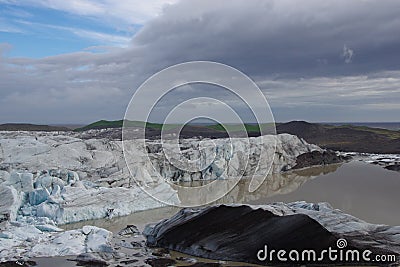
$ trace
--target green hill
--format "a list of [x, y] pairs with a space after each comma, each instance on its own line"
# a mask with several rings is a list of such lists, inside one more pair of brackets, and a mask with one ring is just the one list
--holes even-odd
[[[107, 121], [108, 120], [101, 120], [90, 124], [83, 127], [78, 128], [74, 130], [78, 132], [85, 131], [93, 129], [97, 129], [116, 128], [122, 128], [124, 123], [124, 120]], [[153, 123], [148, 122], [148, 123], [143, 122], [139, 121], [133, 121], [125, 120], [125, 126], [132, 127], [142, 127], [146, 126], [146, 128], [156, 129], [160, 130], [163, 126], [163, 124]], [[178, 125], [169, 125], [169, 127], [175, 127]]]
[[[214, 124], [216, 125], [208, 125], [204, 127], [206, 127], [214, 130], [221, 131], [225, 131], [232, 132], [241, 131], [243, 130], [243, 126], [242, 125], [234, 124], [228, 124], [224, 125], [218, 124]], [[244, 124], [244, 128], [245, 128], [247, 132], [260, 132], [259, 126], [257, 125]]]
[[123, 123], [123, 120], [111, 121], [104, 120], [100, 120], [100, 121], [95, 122], [85, 126], [83, 127], [77, 128], [73, 131], [81, 132], [79, 131], [84, 131], [94, 129], [98, 129], [113, 128], [117, 128], [122, 127]]

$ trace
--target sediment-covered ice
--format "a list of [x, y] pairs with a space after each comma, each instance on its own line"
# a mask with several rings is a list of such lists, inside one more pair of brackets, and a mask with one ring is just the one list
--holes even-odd
[[42, 231], [33, 225], [17, 223], [12, 223], [4, 231], [0, 233], [0, 262], [5, 261], [26, 259], [34, 257], [47, 257], [60, 256], [77, 255], [85, 253], [102, 252], [106, 252], [111, 253], [113, 249], [110, 242], [112, 237], [112, 233], [104, 229], [93, 226], [85, 226], [81, 229], [59, 232], [54, 232]]

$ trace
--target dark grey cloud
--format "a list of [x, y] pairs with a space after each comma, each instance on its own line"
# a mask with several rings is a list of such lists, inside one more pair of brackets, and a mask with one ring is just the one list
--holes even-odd
[[87, 122], [101, 118], [110, 119], [121, 118], [131, 96], [139, 84], [155, 72], [173, 64], [194, 60], [210, 60], [232, 65], [247, 74], [258, 83], [267, 96], [278, 120], [302, 119], [318, 121], [337, 120], [382, 121], [397, 120], [400, 96], [400, 21], [398, 17], [400, 10], [400, 2], [396, 0], [355, 1], [333, 0], [329, 1], [311, 0], [304, 1], [284, 0], [235, 0], [229, 1], [189, 0], [166, 7], [162, 14], [146, 23], [127, 48], [114, 48], [105, 53], [97, 53], [86, 51], [38, 59], [0, 57], [0, 121], [65, 122]]
[[[312, 0], [299, 2], [295, 1], [237, 1], [228, 2], [202, 1], [183, 1], [178, 5], [168, 7], [163, 15], [145, 25], [143, 31], [133, 40], [133, 44], [146, 46], [156, 54], [157, 60], [171, 62], [204, 59], [220, 61], [242, 69], [253, 74], [304, 75], [308, 76], [321, 75], [344, 75], [391, 69], [398, 69], [400, 57], [400, 35], [396, 34], [400, 26], [398, 16], [400, 9], [400, 1], [324, 1]], [[347, 54], [343, 57], [344, 46]], [[349, 58], [351, 52], [351, 65]]]

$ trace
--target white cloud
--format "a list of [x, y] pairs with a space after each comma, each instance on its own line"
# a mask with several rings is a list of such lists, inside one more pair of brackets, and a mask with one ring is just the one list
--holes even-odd
[[10, 25], [6, 25], [2, 24], [1, 26], [0, 24], [0, 32], [11, 33], [21, 33], [25, 32], [23, 30], [16, 27]]
[[352, 62], [352, 59], [354, 55], [354, 51], [345, 45], [344, 45], [342, 53], [342, 57], [343, 57], [346, 64], [348, 64]]
[[105, 44], [121, 46], [127, 46], [131, 39], [132, 38], [124, 36], [113, 34], [108, 34], [100, 32], [93, 31], [80, 29], [76, 28], [68, 28], [64, 27], [64, 29], [69, 31], [80, 37], [84, 38], [89, 39], [95, 40], [99, 42], [99, 44]]
[[141, 24], [150, 19], [160, 14], [165, 5], [176, 3], [179, 0], [123, 0], [119, 1], [109, 0], [67, 0], [69, 1], [61, 0], [27, 0], [23, 1], [11, 0], [0, 0], [0, 3], [14, 4], [20, 6], [33, 6], [47, 8], [66, 12], [71, 14], [89, 16], [97, 18], [101, 20], [113, 20], [127, 23], [128, 24]]
[[11, 33], [22, 33], [24, 32], [21, 28], [11, 24], [7, 21], [4, 19], [0, 17], [0, 32]]
[[39, 28], [47, 28], [59, 30], [67, 31], [71, 33], [84, 39], [94, 40], [98, 42], [99, 45], [108, 45], [121, 46], [123, 47], [128, 45], [132, 38], [133, 37], [125, 36], [127, 35], [112, 34], [101, 32], [73, 27], [68, 27], [50, 24], [39, 23], [23, 20], [16, 20], [17, 23], [29, 26], [34, 28], [35, 30]]
[[283, 108], [288, 105], [297, 106], [306, 106], [310, 108], [314, 106], [334, 106], [339, 107], [344, 110], [354, 108], [374, 109], [375, 107], [381, 109], [388, 103], [387, 109], [394, 108], [395, 105], [389, 105], [389, 101], [396, 103], [398, 110], [400, 106], [398, 102], [400, 98], [400, 71], [385, 72], [375, 73], [373, 78], [365, 75], [334, 77], [319, 77], [303, 79], [269, 80], [259, 81], [258, 83], [273, 106]]

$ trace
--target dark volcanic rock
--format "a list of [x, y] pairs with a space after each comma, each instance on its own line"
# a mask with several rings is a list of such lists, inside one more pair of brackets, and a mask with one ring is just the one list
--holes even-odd
[[[188, 266], [195, 267], [218, 267], [222, 266], [221, 264], [217, 263], [209, 263], [200, 262], [196, 263]], [[238, 265], [237, 267], [239, 267]]]
[[33, 261], [7, 261], [9, 262], [4, 262], [0, 263], [0, 267], [30, 267], [37, 266], [37, 263]]
[[131, 259], [127, 260], [121, 261], [121, 263], [127, 265], [132, 264], [138, 262], [138, 260], [136, 259]]
[[318, 151], [314, 151], [305, 153], [298, 156], [296, 160], [296, 165], [291, 169], [297, 169], [304, 168], [317, 165], [324, 165], [338, 163], [351, 159], [348, 157], [341, 156], [337, 155], [334, 151], [327, 150], [329, 151], [324, 151], [322, 152]]
[[[224, 205], [207, 207], [200, 210], [184, 209], [169, 219], [164, 220], [157, 224], [147, 226], [144, 232], [149, 246], [159, 246], [196, 256], [214, 259], [261, 264], [275, 264], [292, 266], [295, 262], [279, 262], [275, 256], [272, 261], [265, 262], [257, 260], [257, 253], [267, 245], [269, 251], [283, 249], [287, 251], [295, 250], [300, 251], [313, 249], [320, 256], [321, 251], [330, 248], [337, 249], [337, 242], [341, 237], [347, 240], [346, 250], [358, 250], [369, 249], [375, 254], [392, 253], [398, 256], [400, 250], [397, 233], [400, 237], [400, 229], [368, 224], [349, 215], [344, 214], [325, 205], [311, 204], [297, 202], [289, 204], [277, 203], [273, 205], [257, 206], [242, 205], [238, 206], [230, 206]], [[325, 257], [323, 262], [319, 262], [304, 260], [296, 263], [321, 265], [322, 263], [333, 264]]]
[[176, 262], [175, 260], [168, 258], [150, 258], [145, 260], [146, 263], [153, 267], [164, 267], [173, 266]]
[[396, 171], [400, 172], [400, 164], [393, 164], [395, 165], [391, 165], [384, 167], [389, 170]]

